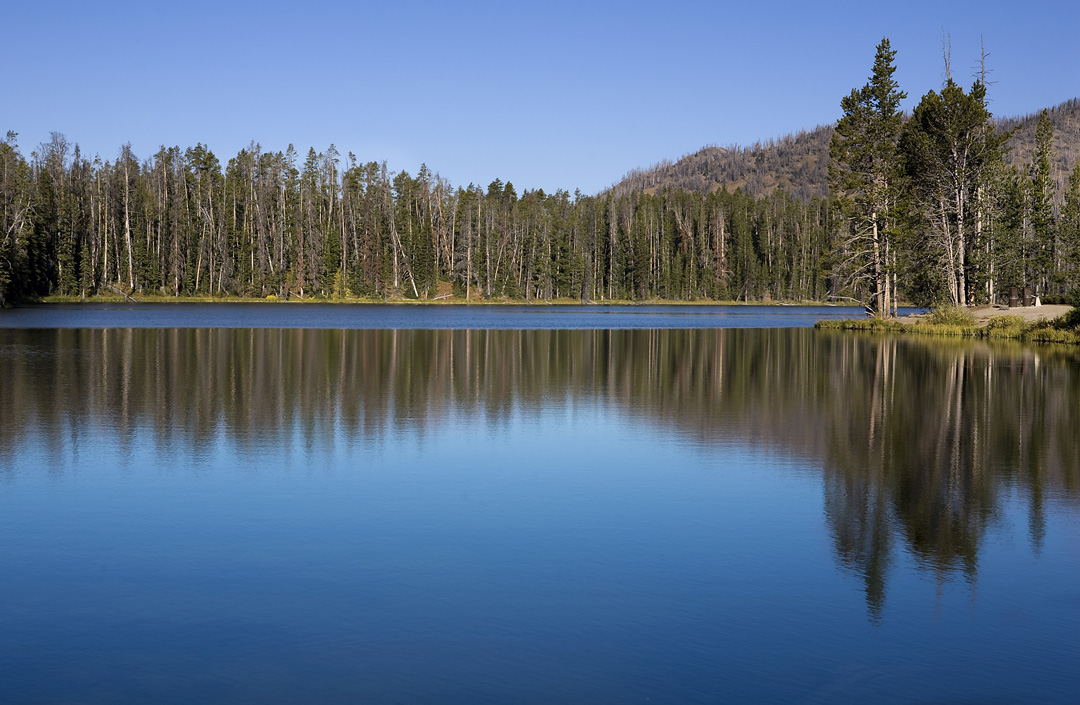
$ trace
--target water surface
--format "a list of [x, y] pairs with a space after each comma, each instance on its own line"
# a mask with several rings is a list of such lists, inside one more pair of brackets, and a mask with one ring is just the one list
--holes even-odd
[[905, 702], [1075, 702], [1080, 647], [1080, 365], [1073, 350], [829, 334], [805, 329], [543, 330], [316, 330], [126, 328], [0, 330], [0, 677], [7, 702], [292, 703]]
[[[0, 310], [0, 328], [145, 327], [359, 329], [590, 329], [811, 327], [817, 320], [855, 318], [865, 315], [860, 307], [840, 306], [681, 305], [461, 305], [268, 303], [76, 304], [52, 304]], [[902, 309], [903, 314], [923, 309]]]

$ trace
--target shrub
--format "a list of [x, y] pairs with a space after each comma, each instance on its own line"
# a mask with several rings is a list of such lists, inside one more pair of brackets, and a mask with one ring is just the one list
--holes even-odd
[[924, 320], [927, 324], [938, 325], [968, 327], [972, 327], [976, 325], [976, 320], [974, 314], [965, 307], [953, 305], [942, 305], [932, 310]]
[[994, 329], [1023, 328], [1025, 324], [1022, 317], [1015, 315], [1005, 315], [990, 319], [987, 323], [986, 328], [992, 330]]
[[1080, 308], [1074, 308], [1055, 319], [1051, 322], [1054, 328], [1065, 330], [1080, 330]]
[[1012, 315], [1006, 315], [994, 318], [987, 322], [984, 330], [987, 337], [996, 338], [1020, 338], [1029, 327], [1020, 316]]

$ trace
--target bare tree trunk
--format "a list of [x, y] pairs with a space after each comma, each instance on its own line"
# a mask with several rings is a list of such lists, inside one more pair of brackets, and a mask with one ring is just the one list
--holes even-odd
[[875, 315], [880, 317], [886, 314], [886, 307], [885, 286], [878, 219], [876, 210], [871, 215], [872, 239], [872, 249], [874, 280], [874, 299]]
[[957, 298], [960, 305], [967, 305], [966, 267], [966, 251], [967, 247], [964, 218], [964, 200], [963, 187], [955, 190], [957, 226], [957, 246], [958, 262], [957, 281], [958, 285]]
[[126, 154], [124, 160], [124, 174], [125, 178], [124, 189], [124, 232], [128, 263], [129, 290], [134, 291], [133, 272], [132, 240], [131, 236], [129, 212], [129, 171], [130, 155]]
[[608, 274], [608, 299], [614, 299], [613, 289], [614, 285], [614, 269], [617, 247], [617, 232], [618, 228], [615, 202], [612, 196], [611, 206], [609, 210], [609, 251]]

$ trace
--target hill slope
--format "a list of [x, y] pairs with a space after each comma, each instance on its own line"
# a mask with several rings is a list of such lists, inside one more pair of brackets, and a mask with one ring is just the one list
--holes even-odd
[[[709, 146], [673, 162], [664, 161], [650, 168], [631, 171], [609, 189], [617, 195], [639, 190], [654, 192], [667, 188], [704, 192], [726, 187], [729, 191], [740, 188], [754, 196], [766, 195], [779, 188], [798, 198], [827, 195], [829, 146], [834, 127], [827, 125], [746, 147], [733, 146], [725, 148]], [[1080, 99], [1073, 99], [1049, 109], [1054, 129], [1054, 178], [1060, 193], [1066, 180], [1080, 157]], [[1009, 143], [1012, 148], [1007, 157], [1008, 163], [1029, 164], [1034, 150], [1036, 125], [1039, 111], [1022, 117], [999, 119], [996, 123], [999, 129], [1019, 128]]]

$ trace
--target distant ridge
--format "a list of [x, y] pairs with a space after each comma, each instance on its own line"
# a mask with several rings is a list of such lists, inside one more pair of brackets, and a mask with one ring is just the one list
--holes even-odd
[[[1080, 159], [1080, 98], [1073, 98], [1047, 110], [1054, 128], [1052, 174], [1059, 199], [1067, 180], [1073, 169]], [[1042, 110], [1020, 117], [1004, 118], [995, 122], [1000, 129], [1020, 127], [1009, 143], [1012, 148], [1006, 158], [1008, 163], [1022, 165], [1031, 163], [1035, 147], [1035, 126]]]
[[766, 195], [779, 188], [792, 195], [802, 199], [825, 195], [827, 188], [828, 150], [833, 126], [819, 126], [813, 129], [744, 147], [732, 145], [726, 148], [709, 146], [680, 158], [677, 162], [663, 161], [651, 168], [632, 170], [610, 189], [617, 196], [633, 191], [655, 192], [667, 188], [706, 192], [726, 187], [730, 190], [739, 188], [753, 195]]
[[[702, 192], [726, 188], [730, 191], [738, 188], [754, 196], [765, 196], [779, 189], [799, 199], [827, 196], [829, 145], [833, 131], [833, 125], [822, 125], [809, 130], [757, 143], [751, 146], [705, 147], [674, 162], [665, 160], [649, 168], [633, 170], [607, 190], [617, 196], [636, 191], [654, 193], [666, 188]], [[1075, 98], [1048, 109], [1054, 128], [1054, 153], [1053, 176], [1059, 193], [1080, 156], [1080, 99]], [[1012, 148], [1007, 157], [1007, 163], [1030, 164], [1035, 142], [1034, 133], [1040, 110], [1023, 116], [995, 120], [998, 129], [1020, 127], [1009, 143]]]

